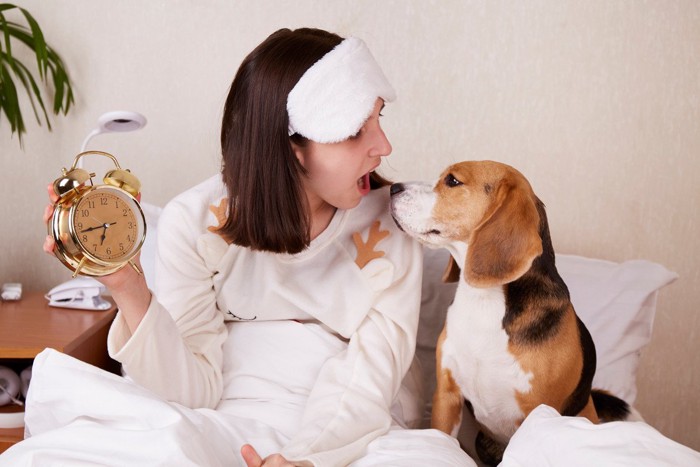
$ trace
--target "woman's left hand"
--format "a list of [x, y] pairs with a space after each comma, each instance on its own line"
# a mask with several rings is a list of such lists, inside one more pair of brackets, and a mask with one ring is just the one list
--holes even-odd
[[273, 454], [263, 459], [249, 443], [241, 447], [241, 453], [246, 463], [247, 467], [295, 467], [295, 465], [286, 460], [281, 454]]

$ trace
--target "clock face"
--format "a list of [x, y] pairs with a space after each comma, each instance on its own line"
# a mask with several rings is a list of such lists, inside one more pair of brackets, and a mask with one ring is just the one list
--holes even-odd
[[107, 188], [93, 190], [81, 198], [74, 210], [72, 224], [77, 241], [88, 254], [106, 262], [116, 262], [128, 260], [136, 248], [140, 246], [143, 229], [143, 218], [135, 203], [130, 197], [119, 190]]

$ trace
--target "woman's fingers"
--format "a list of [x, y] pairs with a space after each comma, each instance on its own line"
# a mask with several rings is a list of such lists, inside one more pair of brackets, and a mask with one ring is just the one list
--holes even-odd
[[[43, 250], [47, 253], [52, 254], [55, 246], [55, 241], [51, 235], [47, 235], [43, 244]], [[53, 214], [54, 208], [54, 204], [48, 204], [45, 208], [43, 215], [43, 222], [47, 225]], [[58, 198], [53, 188], [53, 184], [48, 184], [47, 189], [48, 195], [51, 203], [54, 203]]]
[[250, 444], [246, 444], [241, 447], [241, 454], [244, 459], [246, 463], [247, 467], [258, 467], [262, 466], [263, 460], [254, 448]]
[[43, 221], [46, 225], [48, 223], [52, 216], [53, 215], [54, 207], [51, 203], [45, 207], [45, 210], [43, 216]]
[[255, 449], [249, 444], [244, 444], [241, 449], [241, 454], [245, 461], [247, 467], [259, 467], [263, 466], [278, 467], [294, 467], [294, 465], [288, 461], [280, 454], [273, 454], [263, 460]]
[[58, 195], [55, 192], [53, 187], [53, 183], [52, 183], [47, 186], [48, 195], [51, 202], [51, 203], [55, 203], [58, 199]]
[[52, 236], [48, 235], [47, 235], [44, 242], [43, 246], [43, 250], [47, 253], [52, 254], [55, 246], [55, 241]]
[[47, 190], [50, 202], [46, 207], [43, 215], [43, 219], [44, 223], [48, 223], [53, 213], [54, 208], [54, 204], [58, 198], [58, 195], [54, 191], [52, 183], [47, 186]]

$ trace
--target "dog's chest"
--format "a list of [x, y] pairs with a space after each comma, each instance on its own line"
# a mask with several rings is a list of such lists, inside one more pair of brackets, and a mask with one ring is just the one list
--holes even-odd
[[524, 372], [518, 362], [508, 350], [508, 337], [501, 325], [505, 310], [505, 298], [501, 288], [483, 289], [472, 288], [463, 283], [458, 288], [454, 302], [448, 312], [446, 326], [446, 338], [442, 347], [442, 366], [450, 370], [464, 397], [470, 401], [474, 409], [475, 417], [497, 436], [507, 440], [514, 432], [518, 423], [524, 416], [515, 398], [516, 392], [529, 392], [531, 374]]

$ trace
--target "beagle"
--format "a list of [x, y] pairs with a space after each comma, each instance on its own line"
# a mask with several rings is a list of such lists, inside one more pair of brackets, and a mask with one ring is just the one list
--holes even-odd
[[629, 406], [617, 397], [590, 389], [597, 362], [595, 348], [589, 332], [573, 310], [567, 287], [557, 271], [544, 205], [536, 196], [526, 178], [513, 167], [493, 161], [467, 161], [448, 167], [434, 186], [424, 183], [399, 183], [391, 186], [391, 212], [396, 223], [405, 232], [431, 247], [445, 247], [452, 255], [443, 280], [459, 280], [454, 300], [448, 311], [444, 327], [437, 344], [436, 367], [437, 381], [432, 410], [432, 426], [456, 437], [459, 430], [465, 400], [480, 426], [475, 449], [482, 461], [489, 464], [498, 464], [507, 443], [526, 416], [541, 403], [552, 406], [563, 415], [582, 416], [592, 421], [626, 419], [630, 412]]

